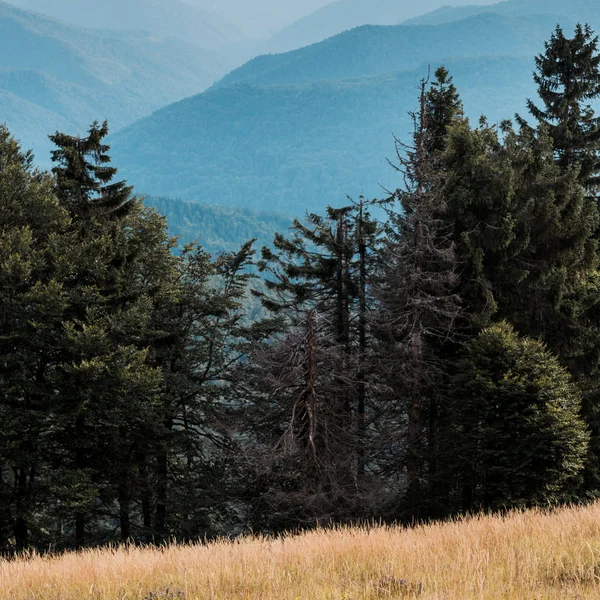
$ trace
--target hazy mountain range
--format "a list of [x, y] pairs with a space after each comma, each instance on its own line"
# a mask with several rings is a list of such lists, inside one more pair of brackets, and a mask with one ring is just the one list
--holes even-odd
[[[79, 25], [67, 25], [39, 15], [21, 11], [0, 2], [0, 122], [5, 120], [22, 142], [47, 157], [46, 134], [58, 129], [81, 134], [92, 119], [108, 117], [115, 132], [111, 139], [115, 163], [141, 193], [181, 198], [224, 207], [243, 207], [296, 215], [346, 201], [346, 195], [380, 196], [400, 183], [386, 159], [394, 157], [394, 135], [406, 139], [410, 131], [408, 112], [416, 107], [418, 81], [440, 64], [445, 64], [454, 76], [469, 116], [476, 120], [483, 112], [494, 122], [524, 111], [526, 98], [536, 93], [532, 79], [533, 60], [557, 22], [570, 30], [578, 19], [600, 28], [600, 2], [587, 0], [509, 0], [495, 5], [446, 7], [412, 19], [408, 18], [442, 3], [426, 0], [419, 4], [385, 0], [342, 0], [321, 8], [325, 0], [312, 0], [316, 11], [285, 29], [279, 38], [292, 47], [311, 42], [301, 31], [326, 40], [284, 53], [260, 55], [224, 75], [231, 47], [247, 52], [274, 23], [294, 15], [284, 2], [262, 27], [253, 28], [251, 21], [274, 0], [261, 0], [253, 10], [239, 0], [227, 0], [217, 7], [213, 0], [152, 1], [124, 0], [120, 27], [109, 23], [119, 12], [103, 13], [115, 0], [94, 7], [96, 13], [83, 11], [88, 0], [67, 0], [14, 0], [56, 15], [75, 3], [81, 8], [68, 18]], [[203, 40], [176, 22], [183, 14], [214, 25]], [[180, 16], [160, 23], [155, 20], [167, 4]], [[81, 28], [83, 24], [113, 28], [100, 30]], [[362, 22], [374, 24], [342, 31]], [[277, 44], [277, 35], [265, 44]]]
[[12, 0], [12, 4], [21, 8], [38, 12], [69, 24], [84, 28], [107, 29], [119, 31], [144, 31], [160, 37], [178, 39], [212, 52], [229, 45], [244, 41], [245, 36], [232, 22], [220, 15], [177, 0]]
[[89, 30], [67, 25], [39, 15], [17, 9], [0, 1], [0, 121], [5, 121], [27, 147], [33, 147], [42, 161], [47, 158], [49, 146], [47, 135], [58, 129], [82, 134], [91, 120], [108, 118], [113, 129], [118, 129], [173, 101], [203, 90], [211, 84], [222, 70], [213, 56], [197, 47], [175, 39], [158, 38], [144, 32], [117, 32], [106, 30]]
[[[418, 81], [439, 64], [446, 64], [454, 76], [469, 115], [476, 120], [483, 112], [492, 122], [512, 117], [516, 111], [524, 112], [526, 98], [536, 93], [532, 79], [533, 59], [556, 24], [556, 15], [544, 14], [519, 18], [486, 12], [439, 25], [366, 26], [342, 33], [321, 43], [289, 53], [259, 57], [229, 74], [210, 91], [164, 108], [112, 137], [114, 154], [124, 173], [141, 189], [163, 194], [174, 194], [197, 201], [227, 205], [240, 205], [295, 214], [345, 202], [346, 194], [376, 196], [398, 184], [397, 175], [385, 160], [394, 157], [393, 135], [406, 139], [411, 127], [407, 112], [416, 106]], [[566, 28], [574, 26], [574, 19], [562, 19]]]
[[286, 26], [310, 14], [330, 2], [331, 0], [242, 0], [183, 0], [189, 4], [223, 16], [232, 22], [251, 39], [262, 40], [274, 34]]

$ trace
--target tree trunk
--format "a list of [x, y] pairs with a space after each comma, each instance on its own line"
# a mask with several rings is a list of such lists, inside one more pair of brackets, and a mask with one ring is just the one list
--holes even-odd
[[119, 503], [119, 512], [121, 535], [121, 541], [128, 542], [131, 538], [131, 523], [130, 510], [131, 488], [131, 475], [129, 467], [130, 455], [128, 448], [126, 427], [119, 427], [120, 444], [119, 487], [118, 491]]
[[357, 481], [359, 485], [364, 480], [365, 470], [365, 441], [366, 425], [365, 420], [366, 398], [366, 381], [365, 368], [367, 344], [367, 338], [366, 331], [367, 327], [366, 282], [366, 256], [367, 252], [366, 239], [364, 228], [363, 198], [360, 202], [359, 225], [359, 342], [358, 396], [357, 417]]
[[172, 423], [172, 419], [166, 419], [164, 423], [164, 436], [158, 452], [157, 461], [156, 507], [155, 514], [155, 531], [156, 541], [160, 543], [166, 541], [167, 535], [167, 518], [168, 496], [168, 436], [171, 430]]
[[16, 496], [16, 517], [14, 525], [15, 546], [18, 553], [23, 552], [28, 547], [28, 530], [26, 500], [27, 502], [27, 470], [22, 467], [14, 470], [15, 474]]
[[[85, 421], [83, 416], [79, 415], [76, 419], [76, 437], [78, 445], [76, 451], [76, 468], [83, 471], [86, 465], [86, 455], [83, 441], [84, 437]], [[75, 515], [75, 547], [78, 551], [83, 548], [85, 544], [85, 512], [77, 511]]]

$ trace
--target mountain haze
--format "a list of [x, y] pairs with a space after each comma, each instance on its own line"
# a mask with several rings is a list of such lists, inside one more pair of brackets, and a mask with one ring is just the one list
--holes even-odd
[[171, 102], [203, 90], [213, 82], [220, 70], [217, 61], [209, 54], [197, 47], [178, 40], [157, 38], [143, 32], [119, 32], [88, 30], [75, 27], [0, 2], [0, 89], [5, 99], [0, 105], [0, 122], [6, 122], [26, 147], [32, 147], [42, 161], [47, 160], [49, 147], [47, 135], [58, 129], [82, 134], [92, 120], [108, 118], [113, 129], [124, 126]]
[[504, 0], [506, 1], [491, 4], [487, 6], [474, 5], [460, 6], [446, 6], [426, 14], [407, 20], [406, 25], [437, 25], [463, 19], [478, 14], [486, 12], [519, 17], [531, 16], [535, 17], [542, 14], [552, 14], [558, 23], [577, 21], [598, 25], [600, 9], [599, 3], [594, 0], [574, 0], [574, 2], [568, 2], [564, 0]]
[[413, 69], [429, 60], [481, 56], [516, 56], [531, 57], [537, 52], [556, 22], [554, 15], [540, 15], [535, 18], [518, 19], [485, 12], [457, 22], [444, 23], [438, 26], [367, 26], [353, 29], [311, 46], [281, 54], [260, 56], [231, 72], [214, 86], [220, 87], [241, 83], [268, 85], [288, 83], [304, 83], [321, 80], [349, 78], [381, 74], [404, 69]]
[[129, 30], [143, 30], [155, 36], [175, 38], [195, 45], [211, 52], [244, 40], [244, 36], [231, 22], [220, 15], [190, 5], [178, 0], [11, 0], [12, 4], [24, 9], [38, 12], [51, 17], [79, 27], [122, 31]]
[[223, 16], [234, 23], [244, 34], [253, 39], [265, 39], [269, 36], [274, 34], [286, 26], [328, 4], [330, 0], [284, 0], [255, 0], [251, 2], [244, 0], [183, 0], [188, 4]]

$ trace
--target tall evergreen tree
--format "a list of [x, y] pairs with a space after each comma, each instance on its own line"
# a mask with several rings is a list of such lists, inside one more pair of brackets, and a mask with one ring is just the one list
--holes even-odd
[[[123, 538], [130, 536], [129, 489], [125, 482], [127, 469], [122, 460], [130, 452], [132, 431], [143, 429], [142, 416], [151, 417], [161, 376], [147, 365], [145, 332], [152, 314], [152, 295], [161, 281], [160, 264], [167, 266], [170, 247], [162, 240], [157, 242], [146, 235], [154, 225], [138, 200], [131, 198], [131, 189], [123, 182], [112, 182], [117, 170], [109, 166], [108, 147], [102, 142], [109, 130], [94, 123], [86, 137], [81, 139], [58, 133], [51, 138], [59, 147], [53, 153], [57, 197], [71, 218], [71, 241], [57, 261], [68, 298], [68, 309], [57, 338], [62, 354], [59, 402], [56, 409], [58, 422], [53, 431], [56, 447], [54, 459], [61, 482], [54, 483], [62, 492], [61, 505], [75, 514], [74, 545], [81, 548], [85, 543], [86, 523], [90, 517], [97, 519], [110, 512], [113, 501], [120, 503], [119, 516]], [[143, 245], [144, 238], [154, 244], [153, 251]], [[157, 231], [164, 236], [164, 222], [159, 222]], [[100, 499], [105, 508], [97, 509]]]
[[444, 66], [440, 66], [435, 72], [435, 78], [426, 93], [425, 104], [425, 112], [429, 141], [427, 145], [427, 152], [431, 153], [442, 152], [446, 147], [447, 130], [455, 121], [463, 115], [463, 105], [452, 77], [449, 72]]
[[[264, 449], [264, 440], [287, 440], [285, 444], [273, 443], [279, 450], [264, 457], [273, 474], [269, 486], [287, 512], [296, 502], [298, 506], [280, 526], [289, 527], [296, 520], [310, 522], [318, 518], [319, 510], [331, 518], [364, 513], [361, 498], [366, 487], [365, 468], [369, 386], [366, 365], [370, 336], [367, 317], [370, 305], [373, 250], [377, 243], [377, 229], [368, 212], [366, 203], [361, 199], [360, 203], [340, 209], [329, 209], [326, 218], [309, 214], [307, 225], [295, 221], [292, 239], [277, 234], [273, 250], [264, 248], [260, 268], [269, 274], [266, 284], [268, 291], [260, 295], [265, 306], [283, 318], [287, 330], [280, 341], [256, 353], [250, 379], [257, 423], [256, 438]], [[292, 484], [275, 476], [287, 461], [288, 469], [282, 469], [294, 480], [292, 496], [282, 490]]]
[[429, 131], [426, 83], [422, 81], [419, 111], [413, 115], [415, 125], [412, 146], [402, 148], [398, 153], [407, 189], [399, 189], [395, 195], [401, 210], [392, 213], [384, 259], [383, 284], [379, 293], [380, 312], [376, 319], [382, 375], [389, 391], [382, 401], [391, 447], [400, 450], [391, 452], [392, 468], [404, 486], [403, 516], [413, 516], [424, 512], [429, 451], [427, 440], [428, 425], [432, 414], [436, 412], [446, 368], [443, 356], [443, 345], [454, 336], [454, 324], [461, 310], [461, 302], [456, 289], [458, 279], [452, 231], [440, 216], [446, 211], [441, 178], [433, 148], [440, 130]]

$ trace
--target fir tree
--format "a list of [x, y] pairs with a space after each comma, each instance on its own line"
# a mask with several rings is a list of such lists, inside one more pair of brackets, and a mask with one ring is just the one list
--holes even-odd
[[538, 107], [532, 100], [528, 100], [529, 111], [538, 122], [546, 127], [552, 137], [558, 163], [564, 169], [579, 167], [579, 180], [594, 194], [600, 182], [598, 175], [600, 164], [598, 153], [600, 146], [600, 121], [589, 104], [600, 96], [600, 55], [598, 51], [598, 40], [589, 25], [577, 24], [573, 38], [567, 38], [559, 25], [545, 44], [545, 52], [536, 57], [536, 70], [534, 78], [543, 107]]

